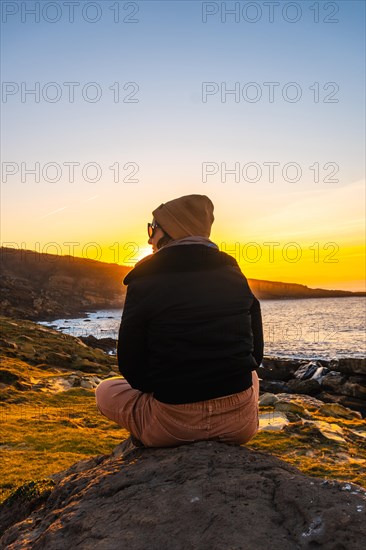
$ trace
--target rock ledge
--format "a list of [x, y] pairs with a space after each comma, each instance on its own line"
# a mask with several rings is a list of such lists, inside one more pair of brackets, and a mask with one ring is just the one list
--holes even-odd
[[0, 548], [14, 549], [50, 549], [55, 550], [69, 548], [110, 550], [124, 548], [131, 550], [154, 549], [240, 549], [261, 550], [269, 547], [273, 550], [308, 549], [317, 547], [327, 550], [357, 550], [365, 547], [366, 533], [365, 513], [366, 507], [366, 492], [357, 485], [308, 477], [295, 468], [272, 456], [242, 447], [216, 442], [199, 442], [174, 448], [135, 448], [128, 439], [116, 448], [112, 454], [77, 463], [67, 470], [53, 476], [54, 487], [47, 485], [44, 493], [32, 494], [26, 499], [24, 491], [6, 500], [0, 511], [0, 532], [4, 533], [0, 541]]

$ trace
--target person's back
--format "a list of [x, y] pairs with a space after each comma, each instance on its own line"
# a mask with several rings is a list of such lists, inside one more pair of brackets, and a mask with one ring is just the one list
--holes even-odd
[[258, 404], [259, 382], [255, 369], [260, 365], [263, 355], [263, 336], [260, 306], [234, 258], [218, 249], [217, 245], [209, 239], [212, 224], [214, 220], [212, 201], [204, 195], [188, 195], [162, 204], [153, 211], [153, 222], [148, 224], [149, 243], [153, 248], [153, 254], [142, 259], [124, 279], [124, 283], [128, 288], [119, 333], [117, 355], [119, 369], [124, 378], [117, 377], [103, 381], [98, 387], [96, 393], [97, 406], [103, 414], [131, 432], [134, 437], [147, 446], [172, 446], [199, 440], [216, 439], [228, 442], [243, 443], [250, 440], [258, 429]]
[[[219, 397], [243, 391], [252, 385], [251, 371], [258, 367], [262, 359], [262, 348], [259, 303], [253, 295], [235, 259], [214, 247], [209, 247], [202, 244], [166, 247], [134, 269], [124, 280], [129, 292], [119, 333], [118, 360], [121, 372], [138, 389], [152, 391], [156, 399], [168, 403], [186, 403]], [[147, 329], [138, 330], [134, 320], [138, 317]], [[252, 322], [256, 335], [256, 351], [253, 343]], [[135, 367], [141, 364], [141, 372]]]

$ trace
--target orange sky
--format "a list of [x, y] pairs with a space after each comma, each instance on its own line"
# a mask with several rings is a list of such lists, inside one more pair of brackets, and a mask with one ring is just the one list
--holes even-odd
[[130, 187], [127, 196], [125, 189], [114, 190], [113, 196], [107, 193], [86, 193], [81, 185], [68, 194], [63, 187], [61, 196], [44, 194], [29, 210], [26, 200], [18, 206], [17, 214], [4, 212], [1, 245], [60, 254], [67, 254], [133, 266], [137, 261], [151, 252], [145, 224], [152, 219], [152, 210], [162, 203], [182, 195], [193, 193], [208, 194], [215, 206], [215, 219], [210, 237], [223, 250], [234, 256], [248, 278], [300, 283], [312, 287], [352, 290], [365, 290], [364, 220], [365, 188], [361, 181], [346, 186], [319, 189], [275, 190], [263, 186], [261, 194], [238, 188], [183, 184], [171, 190], [162, 185]]

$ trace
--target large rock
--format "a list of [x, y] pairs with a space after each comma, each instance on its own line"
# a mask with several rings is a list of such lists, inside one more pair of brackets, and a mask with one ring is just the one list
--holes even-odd
[[5, 348], [13, 350], [16, 350], [18, 347], [16, 343], [15, 342], [11, 342], [5, 339], [0, 339], [0, 348]]
[[348, 377], [345, 375], [335, 371], [331, 371], [321, 379], [321, 385], [323, 389], [330, 390], [337, 394], [344, 395], [366, 400], [366, 376], [358, 375], [360, 376], [352, 376]]
[[322, 401], [313, 397], [303, 394], [293, 394], [279, 393], [277, 395], [278, 401], [292, 403], [294, 402], [299, 403], [305, 408], [309, 410], [314, 411], [318, 409], [323, 405]]
[[300, 416], [306, 417], [310, 416], [308, 412], [302, 404], [294, 402], [290, 402], [279, 400], [274, 406], [276, 410], [281, 412], [288, 413], [296, 414]]
[[266, 379], [286, 381], [293, 377], [294, 374], [302, 363], [296, 360], [288, 359], [284, 359], [268, 357], [264, 357], [261, 365], [258, 370], [258, 376], [261, 378]]
[[366, 400], [362, 400], [357, 398], [326, 392], [321, 392], [317, 397], [325, 402], [334, 403], [338, 403], [344, 406], [360, 412], [366, 418]]
[[315, 362], [309, 362], [299, 367], [294, 374], [294, 377], [300, 380], [305, 380], [311, 378], [316, 372], [319, 368], [321, 368], [319, 364]]
[[278, 400], [278, 399], [275, 394], [271, 393], [263, 393], [259, 398], [259, 405], [263, 407], [267, 406], [271, 406], [275, 404]]
[[285, 426], [289, 425], [289, 420], [286, 414], [280, 412], [274, 411], [276, 412], [264, 413], [259, 413], [259, 432], [264, 431], [281, 431]]
[[199, 442], [168, 449], [133, 449], [127, 452], [116, 450], [115, 455], [100, 457], [76, 465], [54, 478], [55, 486], [44, 485], [39, 489], [21, 490], [4, 504], [0, 513], [1, 548], [9, 550], [43, 549], [62, 550], [69, 548], [105, 550], [140, 550], [148, 548], [152, 550], [213, 549], [288, 550], [320, 548], [327, 550], [336, 549], [363, 550], [366, 538], [365, 505], [365, 492], [359, 487], [351, 484], [308, 477], [293, 467], [269, 455], [252, 451], [244, 447], [232, 446], [217, 442]]
[[46, 357], [47, 363], [53, 366], [67, 367], [71, 367], [72, 362], [70, 354], [65, 353], [53, 352], [49, 352]]
[[319, 366], [312, 375], [311, 378], [312, 380], [316, 380], [320, 383], [325, 375], [329, 373], [329, 369], [327, 367], [323, 366]]
[[293, 379], [288, 381], [287, 385], [290, 392], [300, 394], [306, 394], [311, 396], [316, 395], [321, 392], [321, 387], [318, 381], [310, 379], [304, 380]]
[[6, 369], [0, 369], [0, 382], [7, 385], [12, 384], [19, 380], [20, 376]]
[[319, 413], [326, 416], [350, 419], [357, 418], [361, 418], [361, 414], [357, 412], [343, 406], [338, 403], [324, 403], [318, 410]]
[[327, 389], [325, 390], [330, 390], [335, 393], [341, 393], [339, 390], [347, 379], [345, 375], [335, 371], [331, 371], [326, 375], [322, 378], [321, 383], [322, 388]]
[[346, 381], [341, 389], [343, 390], [340, 393], [361, 399], [366, 400], [366, 376], [350, 376]]
[[346, 440], [344, 438], [344, 432], [342, 428], [338, 425], [334, 423], [330, 423], [323, 421], [313, 421], [309, 420], [305, 421], [305, 425], [309, 424], [315, 428], [321, 435], [327, 439], [341, 443], [346, 444]]
[[341, 358], [331, 361], [327, 366], [332, 370], [333, 370], [348, 374], [361, 374], [366, 375], [366, 358]]
[[116, 351], [117, 344], [117, 340], [112, 338], [97, 338], [92, 335], [88, 335], [87, 337], [80, 336], [79, 339], [84, 343], [89, 346], [93, 348], [101, 349], [106, 352], [112, 351]]
[[275, 380], [260, 380], [260, 390], [263, 392], [273, 393], [277, 393], [288, 392], [289, 390], [287, 384], [284, 382], [279, 381]]

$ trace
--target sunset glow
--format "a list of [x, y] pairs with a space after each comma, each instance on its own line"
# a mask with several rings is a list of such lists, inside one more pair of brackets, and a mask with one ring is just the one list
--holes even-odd
[[[314, 12], [304, 9], [302, 19], [292, 25], [282, 19], [271, 23], [263, 18], [255, 24], [212, 16], [203, 23], [201, 2], [140, 2], [138, 24], [112, 24], [106, 19], [91, 25], [77, 18], [74, 23], [21, 22], [20, 16], [9, 16], [3, 30], [3, 41], [8, 50], [2, 64], [6, 95], [2, 105], [3, 123], [1, 206], [1, 245], [132, 265], [153, 251], [147, 242], [146, 223], [152, 220], [152, 211], [163, 202], [192, 193], [208, 195], [216, 207], [211, 239], [236, 258], [245, 275], [250, 278], [299, 283], [315, 287], [365, 291], [365, 236], [364, 41], [364, 2], [340, 2], [337, 24], [314, 23]], [[73, 102], [67, 94], [67, 82], [75, 82]], [[87, 95], [100, 89], [103, 93], [97, 102]], [[47, 98], [53, 93], [61, 92], [58, 102]], [[37, 58], [37, 72], [32, 65]]]

